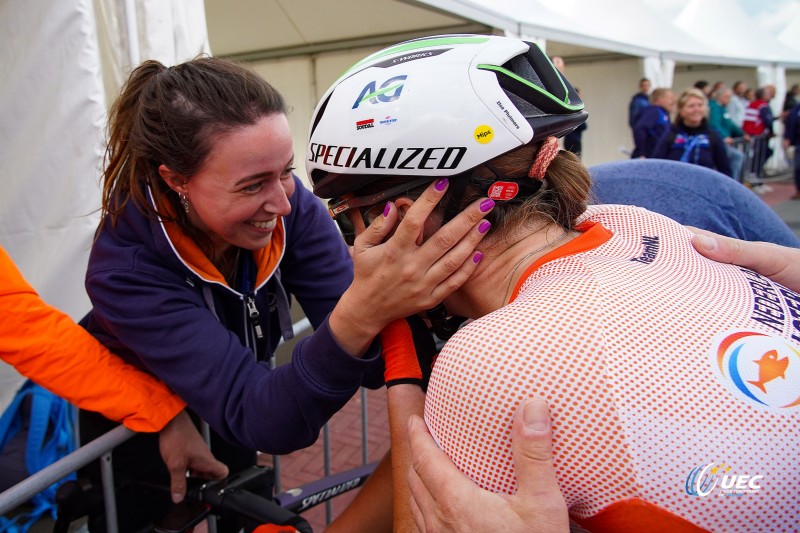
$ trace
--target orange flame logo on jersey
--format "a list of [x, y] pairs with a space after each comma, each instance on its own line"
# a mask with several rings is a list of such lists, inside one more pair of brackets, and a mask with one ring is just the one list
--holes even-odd
[[777, 350], [770, 350], [764, 354], [760, 360], [754, 361], [760, 368], [758, 381], [747, 381], [757, 387], [763, 392], [767, 392], [765, 384], [779, 377], [785, 379], [785, 373], [789, 363], [788, 357], [779, 359]]
[[789, 340], [778, 336], [755, 332], [736, 331], [718, 336], [711, 349], [712, 366], [717, 377], [732, 394], [752, 405], [773, 410], [793, 409], [800, 407], [800, 348]]

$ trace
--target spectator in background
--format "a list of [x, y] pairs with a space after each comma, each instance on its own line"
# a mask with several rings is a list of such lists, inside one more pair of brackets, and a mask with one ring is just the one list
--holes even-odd
[[762, 180], [762, 173], [765, 161], [772, 155], [773, 151], [769, 146], [769, 140], [773, 135], [773, 126], [774, 118], [769, 103], [774, 96], [775, 92], [774, 86], [767, 85], [756, 90], [754, 100], [749, 103], [745, 111], [745, 117], [742, 127], [743, 131], [752, 137], [751, 144], [751, 160], [745, 180], [758, 195], [770, 191], [771, 187], [764, 184]]
[[633, 132], [635, 145], [631, 158], [650, 157], [657, 142], [664, 133], [670, 129], [670, 115], [674, 107], [675, 98], [672, 89], [658, 88], [653, 91], [650, 99], [652, 103], [642, 110], [634, 126]]
[[[588, 127], [585, 121], [576, 128], [564, 136], [564, 149], [573, 153], [580, 157], [582, 154], [582, 134]], [[579, 87], [574, 87], [579, 96], [582, 96]]]
[[734, 138], [743, 137], [749, 141], [749, 136], [745, 135], [741, 128], [734, 123], [727, 110], [727, 105], [732, 99], [732, 90], [724, 87], [717, 93], [715, 98], [709, 101], [709, 126], [721, 136], [724, 142], [727, 155], [730, 162], [731, 172], [732, 177], [738, 181], [741, 181], [741, 172], [744, 159], [744, 153], [738, 148], [734, 146]]
[[744, 95], [747, 90], [747, 87], [745, 83], [741, 81], [736, 81], [732, 88], [733, 95], [726, 107], [732, 121], [740, 128], [741, 128], [744, 118], [745, 110], [749, 102]]
[[707, 117], [708, 111], [707, 99], [700, 89], [691, 88], [684, 91], [678, 99], [677, 108], [677, 117], [667, 133], [659, 139], [652, 153], [652, 158], [669, 159], [704, 166], [731, 176], [731, 168], [722, 138], [713, 130], [709, 126]]
[[800, 101], [786, 112], [785, 119], [785, 127], [783, 145], [786, 150], [790, 145], [794, 147], [794, 179], [796, 191], [792, 198], [794, 200], [800, 200], [800, 149], [797, 148], [800, 146]]
[[633, 129], [641, 111], [647, 107], [650, 103], [649, 98], [649, 94], [651, 86], [650, 80], [646, 78], [642, 78], [639, 83], [639, 90], [631, 99], [629, 106], [629, 116], [628, 120], [630, 128]]
[[712, 88], [706, 80], [697, 80], [693, 87], [698, 89], [708, 98], [711, 92]]
[[724, 89], [726, 88], [725, 82], [721, 81], [716, 81], [708, 94], [709, 100]]
[[797, 104], [800, 103], [800, 84], [793, 84], [786, 94], [784, 101], [782, 110], [783, 112], [781, 116], [784, 120], [787, 115], [789, 111]]
[[[747, 103], [748, 104], [754, 100], [755, 98], [755, 89], [751, 88], [747, 88], [744, 93], [744, 98]], [[745, 108], [747, 107], [746, 105]]]

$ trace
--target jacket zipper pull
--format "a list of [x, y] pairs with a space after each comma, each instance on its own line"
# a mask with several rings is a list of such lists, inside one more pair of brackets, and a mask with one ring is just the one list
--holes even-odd
[[246, 304], [248, 315], [253, 326], [255, 332], [258, 339], [263, 339], [263, 333], [259, 318], [260, 318], [260, 314], [256, 307], [254, 299], [252, 296], [248, 296], [246, 300]]

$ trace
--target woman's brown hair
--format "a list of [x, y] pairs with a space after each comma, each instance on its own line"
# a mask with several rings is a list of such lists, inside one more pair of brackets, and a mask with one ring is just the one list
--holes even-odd
[[[496, 235], [503, 235], [510, 230], [519, 227], [534, 229], [546, 222], [553, 222], [567, 230], [574, 229], [577, 219], [586, 209], [590, 197], [591, 179], [587, 169], [576, 155], [568, 151], [560, 150], [548, 167], [542, 185], [537, 192], [528, 197], [516, 202], [496, 202], [495, 207], [486, 217], [492, 224], [492, 232]], [[527, 144], [475, 168], [472, 172], [472, 177], [482, 180], [501, 180], [505, 178], [528, 179], [528, 173], [542, 143]], [[469, 185], [458, 209], [463, 210], [470, 203], [486, 195], [483, 189]]]
[[[494, 209], [484, 217], [492, 224], [490, 233], [500, 239], [521, 228], [535, 230], [545, 223], [554, 222], [566, 230], [574, 229], [577, 219], [586, 209], [591, 197], [591, 178], [587, 169], [576, 155], [561, 149], [547, 168], [544, 179], [537, 191], [526, 197], [520, 197], [511, 202], [497, 201]], [[541, 146], [541, 142], [523, 146], [456, 176], [450, 176], [451, 186], [435, 212], [444, 219], [445, 213], [457, 213], [463, 211], [473, 201], [486, 197], [486, 184], [510, 179], [529, 180], [528, 173]], [[355, 192], [354, 196], [379, 193], [410, 181], [408, 176], [392, 176], [388, 175]], [[428, 185], [424, 184], [392, 197], [405, 196], [416, 200]], [[456, 180], [469, 180], [458, 200], [460, 187], [455, 185]], [[455, 201], [458, 205], [449, 205]]]
[[[145, 61], [131, 73], [120, 94], [110, 110], [102, 192], [102, 220], [109, 218], [113, 225], [131, 199], [141, 211], [176, 223], [202, 246], [204, 237], [190, 225], [177, 196], [161, 178], [158, 169], [161, 164], [189, 179], [199, 170], [210, 152], [216, 137], [240, 127], [253, 125], [264, 116], [287, 112], [287, 106], [279, 92], [252, 70], [232, 61], [210, 57], [202, 57], [168, 68], [157, 61]], [[146, 197], [146, 185], [153, 190], [155, 208]]]

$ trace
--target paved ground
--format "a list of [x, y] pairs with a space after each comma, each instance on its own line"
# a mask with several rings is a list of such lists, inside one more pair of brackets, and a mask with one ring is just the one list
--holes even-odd
[[[362, 435], [362, 425], [361, 420], [362, 402], [361, 395], [357, 394], [344, 408], [333, 417], [329, 423], [329, 432], [331, 467], [331, 473], [340, 472], [362, 465], [361, 443]], [[287, 456], [281, 456], [281, 472], [282, 490], [286, 490], [318, 479], [323, 476], [323, 445], [321, 437], [315, 445]], [[389, 448], [389, 435], [385, 388], [374, 391], [366, 391], [367, 421], [367, 462], [377, 461], [385, 455]], [[315, 532], [323, 531], [326, 523], [326, 505], [320, 505], [303, 514]], [[345, 508], [355, 495], [357, 490], [333, 499], [331, 506], [331, 516], [335, 517]], [[271, 456], [261, 456], [260, 464], [271, 464]]]
[[769, 186], [773, 187], [773, 191], [763, 195], [762, 198], [800, 238], [800, 200], [794, 200], [790, 199], [795, 192], [795, 188], [790, 176], [783, 176], [782, 181], [771, 182]]

